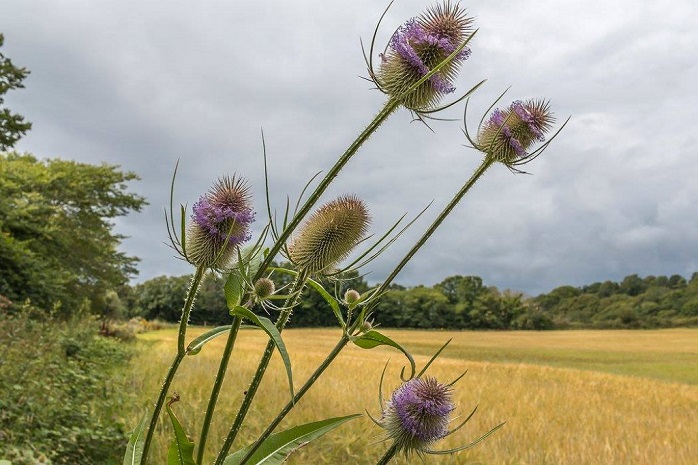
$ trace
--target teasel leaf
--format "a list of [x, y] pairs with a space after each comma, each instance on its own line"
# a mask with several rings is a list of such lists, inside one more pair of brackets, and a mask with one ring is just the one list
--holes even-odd
[[241, 317], [248, 320], [258, 327], [265, 331], [273, 342], [279, 352], [285, 367], [289, 383], [290, 394], [292, 400], [294, 397], [294, 392], [292, 372], [290, 358], [283, 340], [279, 331], [271, 320], [265, 317], [258, 316], [253, 312], [246, 308], [241, 306], [237, 306], [230, 310], [230, 315]]
[[[305, 445], [321, 437], [325, 434], [347, 422], [360, 417], [361, 413], [328, 419], [296, 426], [284, 431], [270, 435], [255, 452], [250, 459], [245, 461], [245, 465], [275, 465], [285, 463], [290, 455]], [[246, 456], [249, 446], [227, 457], [223, 463], [225, 465], [240, 465], [242, 460]]]
[[175, 436], [168, 450], [167, 465], [196, 465], [193, 457], [194, 449], [194, 443], [190, 440], [181, 424], [172, 410], [171, 405], [179, 400], [179, 396], [176, 394], [170, 398], [166, 405], [166, 409], [173, 426], [173, 432]]
[[401, 371], [401, 378], [404, 380], [408, 380], [414, 377], [416, 370], [416, 365], [414, 360], [410, 353], [398, 343], [374, 329], [371, 329], [365, 333], [351, 338], [352, 342], [359, 347], [365, 349], [371, 349], [383, 345], [395, 348], [402, 352], [409, 361], [411, 371], [409, 377], [405, 378], [404, 375], [405, 368], [403, 367]]

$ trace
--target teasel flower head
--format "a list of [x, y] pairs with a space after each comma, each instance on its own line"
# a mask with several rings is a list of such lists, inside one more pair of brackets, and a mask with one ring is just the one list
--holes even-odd
[[386, 405], [378, 422], [398, 449], [408, 455], [413, 452], [422, 453], [428, 453], [432, 451], [433, 444], [444, 437], [449, 433], [448, 427], [451, 413], [455, 408], [452, 398], [452, 389], [450, 385], [442, 384], [432, 377], [416, 377], [404, 383], [394, 391]]
[[254, 294], [258, 299], [263, 300], [267, 299], [276, 292], [275, 283], [271, 279], [264, 277], [257, 279], [254, 285]]
[[[447, 1], [432, 7], [416, 18], [410, 19], [393, 34], [385, 54], [381, 55], [382, 61], [378, 72], [374, 74], [371, 68], [369, 72], [380, 90], [393, 97], [399, 97], [459, 48], [471, 36], [473, 21], [459, 5]], [[442, 96], [455, 90], [453, 83], [461, 64], [471, 55], [469, 47], [463, 47], [453, 59], [403, 99], [402, 103], [407, 108], [418, 112], [432, 109]]]
[[361, 297], [361, 296], [358, 291], [357, 291], [353, 289], [350, 289], [345, 292], [344, 297], [344, 302], [348, 305], [352, 305], [359, 301]]
[[551, 128], [554, 121], [553, 115], [550, 111], [548, 102], [543, 100], [530, 100], [524, 101], [516, 100], [504, 110], [495, 109], [488, 119], [478, 131], [477, 148], [485, 153], [490, 157], [511, 167], [525, 163], [536, 156], [535, 152], [531, 152], [530, 148], [537, 142], [545, 142], [545, 135]]
[[370, 220], [368, 210], [363, 201], [354, 196], [343, 196], [325, 204], [313, 213], [300, 229], [300, 231], [288, 247], [288, 254], [291, 261], [299, 268], [313, 274], [330, 268], [345, 258], [365, 236]]
[[224, 268], [232, 256], [235, 248], [251, 238], [249, 227], [254, 220], [255, 215], [251, 206], [251, 196], [245, 180], [234, 176], [220, 178], [215, 185], [193, 205], [192, 221], [189, 226], [186, 238], [186, 257], [189, 262], [195, 265], [219, 269]]

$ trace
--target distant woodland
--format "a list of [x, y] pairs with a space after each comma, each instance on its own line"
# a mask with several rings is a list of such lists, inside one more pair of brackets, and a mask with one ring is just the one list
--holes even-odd
[[[478, 276], [452, 276], [431, 287], [424, 286], [406, 287], [395, 285], [382, 298], [375, 312], [375, 322], [385, 327], [406, 328], [422, 328], [509, 330], [533, 330], [587, 328], [652, 328], [686, 326], [698, 326], [698, 273], [694, 273], [689, 280], [679, 275], [641, 277], [635, 274], [626, 277], [621, 282], [603, 281], [580, 287], [562, 286], [535, 297], [528, 297], [516, 292], [500, 290], [493, 286], [487, 286]], [[179, 318], [183, 296], [191, 276], [169, 277], [161, 276], [134, 286], [124, 286], [118, 294], [119, 303], [113, 303], [124, 317], [140, 317], [176, 322]], [[224, 279], [211, 274], [207, 278], [197, 299], [196, 309], [191, 316], [191, 323], [212, 325], [229, 324], [223, 292]], [[305, 289], [307, 294], [293, 314], [289, 327], [329, 327], [337, 324], [334, 315], [320, 295], [311, 289]], [[369, 289], [368, 284], [354, 273], [336, 282], [325, 281], [326, 289], [334, 289], [339, 299], [349, 287], [363, 293]], [[284, 275], [272, 275], [278, 287], [283, 287], [288, 278]]]

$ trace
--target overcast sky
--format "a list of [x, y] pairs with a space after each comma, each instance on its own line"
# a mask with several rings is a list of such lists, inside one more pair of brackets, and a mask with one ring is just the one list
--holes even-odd
[[[366, 76], [359, 40], [369, 41], [386, 1], [285, 1], [1, 0], [0, 31], [5, 34], [4, 54], [32, 71], [25, 89], [8, 94], [5, 104], [34, 123], [33, 129], [16, 147], [41, 157], [61, 157], [84, 162], [117, 164], [141, 176], [131, 187], [150, 201], [144, 211], [118, 220], [115, 230], [129, 236], [122, 249], [141, 258], [139, 280], [192, 272], [167, 249], [162, 210], [168, 201], [169, 180], [177, 159], [181, 163], [175, 201], [191, 205], [220, 175], [238, 173], [252, 184], [259, 225], [265, 218], [261, 131], [265, 130], [273, 205], [282, 210], [287, 193], [294, 200], [310, 176], [329, 167], [380, 109], [386, 98], [358, 76]], [[689, 275], [698, 269], [698, 92], [698, 10], [694, 1], [569, 0], [483, 1], [461, 2], [475, 18], [479, 30], [456, 85], [461, 92], [485, 78], [489, 80], [471, 99], [470, 129], [500, 92], [512, 86], [505, 99], [548, 98], [558, 120], [573, 119], [543, 155], [525, 168], [532, 175], [514, 175], [501, 165], [491, 169], [396, 280], [403, 285], [433, 284], [455, 274], [482, 276], [486, 284], [536, 294], [564, 284], [580, 285], [637, 274]], [[372, 230], [378, 234], [404, 213], [415, 214], [434, 199], [433, 207], [387, 253], [364, 269], [370, 282], [381, 281], [481, 161], [479, 154], [462, 146], [462, 105], [444, 115], [458, 120], [433, 124], [434, 133], [412, 120], [406, 109], [395, 114], [358, 152], [323, 199], [351, 192], [366, 200], [374, 217]], [[381, 49], [394, 29], [432, 3], [419, 0], [397, 0], [386, 17], [378, 39]]]

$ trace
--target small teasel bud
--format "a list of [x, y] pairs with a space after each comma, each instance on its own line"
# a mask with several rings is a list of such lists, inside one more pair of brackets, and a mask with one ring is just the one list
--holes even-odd
[[524, 102], [516, 100], [505, 110], [495, 109], [488, 120], [483, 124], [478, 133], [478, 148], [496, 160], [508, 165], [516, 165], [526, 161], [529, 156], [528, 150], [536, 141], [545, 141], [545, 135], [550, 129], [554, 121], [553, 115], [549, 109], [549, 102], [542, 100], [528, 100]]
[[344, 298], [344, 302], [349, 305], [351, 305], [357, 302], [361, 297], [361, 296], [358, 291], [351, 289], [350, 289], [345, 292]]
[[[390, 96], [397, 97], [405, 92], [456, 50], [468, 37], [472, 30], [473, 19], [467, 16], [465, 10], [461, 9], [458, 3], [453, 4], [448, 0], [441, 4], [434, 6], [418, 17], [408, 21], [395, 32], [390, 41], [387, 53], [382, 56], [382, 62], [377, 77], [378, 87]], [[455, 88], [452, 83], [457, 74], [461, 64], [472, 52], [465, 46], [455, 57], [408, 96], [404, 98], [403, 105], [409, 109], [417, 111], [431, 109], [443, 95], [453, 92]]]
[[433, 378], [429, 377], [421, 378], [417, 377], [408, 381], [395, 390], [382, 413], [379, 422], [386, 432], [389, 438], [393, 440], [398, 449], [408, 455], [413, 452], [429, 452], [435, 442], [447, 435], [450, 416], [455, 407], [452, 401], [452, 391], [451, 386], [439, 383]]
[[271, 279], [263, 277], [257, 280], [254, 285], [254, 292], [255, 296], [261, 300], [264, 300], [270, 297], [275, 291], [275, 284]]
[[344, 196], [327, 203], [314, 212], [301, 228], [298, 234], [288, 247], [289, 257], [295, 265], [312, 273], [320, 272], [331, 267], [348, 256], [355, 246], [363, 239], [370, 221], [368, 211], [364, 203], [355, 196]]
[[373, 328], [373, 323], [370, 321], [365, 320], [361, 325], [360, 330], [361, 333], [365, 333], [369, 331]]
[[249, 227], [254, 219], [254, 213], [251, 206], [251, 196], [246, 182], [241, 177], [222, 177], [214, 186], [193, 205], [192, 221], [188, 229], [186, 240], [186, 250], [187, 258], [193, 265], [217, 268], [223, 268], [230, 259], [236, 247], [251, 238]]

